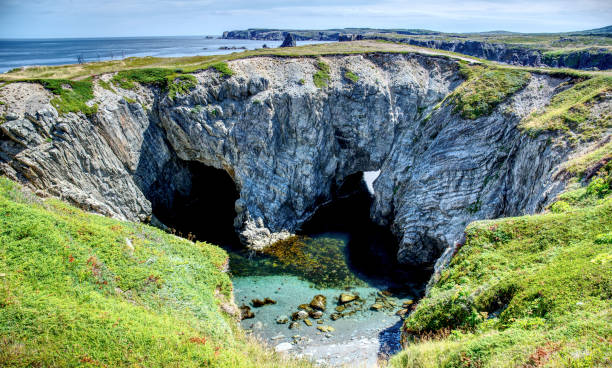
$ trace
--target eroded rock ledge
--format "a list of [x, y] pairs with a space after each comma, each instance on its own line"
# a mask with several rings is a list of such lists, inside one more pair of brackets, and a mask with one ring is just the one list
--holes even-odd
[[[317, 60], [263, 57], [232, 61], [233, 77], [223, 78], [214, 69], [195, 73], [199, 83], [190, 93], [172, 99], [154, 88], [110, 91], [95, 85], [95, 101], [100, 107], [94, 117], [71, 113], [60, 117], [50, 103], [52, 96], [37, 84], [11, 83], [0, 90], [12, 120], [0, 125], [0, 173], [25, 183], [43, 193], [58, 196], [95, 212], [131, 220], [145, 220], [152, 214], [152, 204], [169, 207], [176, 193], [189, 193], [191, 182], [189, 163], [195, 161], [227, 171], [238, 189], [235, 225], [246, 245], [258, 249], [295, 231], [322, 203], [330, 199], [334, 190], [346, 177], [357, 172], [381, 170], [374, 184], [375, 202], [371, 212], [377, 222], [390, 225], [400, 240], [399, 259], [407, 263], [431, 262], [446, 248], [461, 240], [465, 225], [472, 220], [536, 212], [557, 194], [564, 184], [552, 178], [558, 167], [573, 151], [565, 146], [552, 144], [545, 134], [532, 139], [516, 129], [521, 118], [547, 103], [565, 79], [533, 74], [528, 86], [497, 107], [492, 115], [467, 121], [454, 114], [449, 103], [433, 108], [462, 82], [457, 63], [448, 59], [416, 55], [380, 54], [324, 57], [332, 72], [329, 86], [320, 90], [313, 83]], [[344, 77], [348, 70], [360, 78], [356, 81]]]

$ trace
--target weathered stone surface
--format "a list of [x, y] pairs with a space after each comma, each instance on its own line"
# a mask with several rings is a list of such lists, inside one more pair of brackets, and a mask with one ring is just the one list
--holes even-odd
[[[434, 261], [444, 250], [460, 242], [466, 224], [473, 220], [539, 212], [565, 185], [555, 174], [561, 165], [574, 151], [572, 147], [551, 144], [549, 133], [532, 138], [516, 129], [521, 118], [547, 104], [566, 79], [534, 74], [528, 86], [497, 107], [491, 115], [474, 120], [465, 120], [453, 113], [453, 107], [445, 102], [437, 111], [432, 108], [462, 82], [456, 62], [444, 58], [407, 54], [377, 54], [323, 57], [330, 68], [330, 86], [319, 90], [311, 80], [317, 69], [315, 60], [260, 57], [228, 62], [235, 75], [222, 79], [214, 69], [195, 73], [199, 85], [188, 94], [171, 99], [155, 88], [143, 87], [133, 91], [117, 89], [117, 94], [96, 86], [94, 102], [100, 107], [94, 118], [72, 113], [60, 117], [50, 103], [52, 95], [37, 84], [13, 83], [0, 89], [4, 112], [18, 117], [0, 125], [0, 173], [26, 184], [41, 194], [55, 195], [91, 211], [123, 219], [138, 220], [152, 219], [152, 204], [169, 205], [177, 193], [188, 193], [192, 183], [188, 163], [197, 162], [227, 171], [239, 191], [234, 224], [244, 243], [255, 250], [290, 235], [323, 203], [333, 197], [335, 188], [348, 176], [360, 171], [381, 171], [373, 186], [375, 199], [371, 214], [379, 224], [388, 224], [400, 240], [399, 260], [415, 264]], [[343, 70], [350, 70], [360, 76], [358, 83], [348, 83], [343, 76]], [[126, 103], [123, 95], [141, 102]]]

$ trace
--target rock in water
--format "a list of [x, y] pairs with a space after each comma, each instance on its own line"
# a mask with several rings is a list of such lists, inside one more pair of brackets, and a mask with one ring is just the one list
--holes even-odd
[[291, 318], [293, 321], [306, 319], [308, 317], [308, 313], [302, 310], [299, 311], [294, 313], [293, 313]]
[[289, 320], [289, 318], [287, 316], [283, 315], [284, 316], [280, 316], [276, 319], [276, 323], [279, 324], [286, 324]]
[[359, 298], [357, 295], [348, 293], [341, 293], [339, 297], [339, 302], [343, 304], [346, 303], [353, 301]]
[[296, 42], [293, 36], [289, 33], [287, 33], [283, 42], [280, 47], [294, 47], [296, 46]]
[[293, 345], [292, 344], [288, 342], [284, 342], [277, 345], [276, 344], [275, 351], [278, 352], [284, 352], [292, 349], [293, 347]]
[[267, 305], [272, 304], [276, 304], [276, 301], [270, 298], [266, 297], [266, 298], [262, 300], [260, 299], [253, 299], [251, 302], [253, 306], [257, 308]]
[[309, 305], [311, 308], [322, 311], [325, 311], [326, 307], [326, 297], [323, 295], [319, 294], [314, 296]]
[[298, 329], [299, 327], [299, 326], [298, 322], [291, 322], [289, 326], [289, 329]]
[[254, 318], [255, 315], [251, 310], [249, 306], [244, 305], [240, 307], [240, 315], [242, 320], [247, 319]]
[[312, 311], [312, 309], [310, 313], [309, 311], [309, 316], [313, 318], [314, 319], [318, 319], [322, 318], [323, 314], [323, 312], [321, 311]]

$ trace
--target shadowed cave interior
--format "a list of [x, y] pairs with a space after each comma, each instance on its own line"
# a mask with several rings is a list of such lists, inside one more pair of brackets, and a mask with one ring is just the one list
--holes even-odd
[[[341, 234], [348, 238], [345, 257], [349, 268], [362, 279], [375, 286], [420, 295], [425, 284], [431, 275], [432, 269], [431, 265], [420, 267], [402, 265], [397, 260], [398, 241], [388, 227], [377, 225], [370, 218], [370, 209], [373, 199], [363, 179], [363, 171], [348, 176], [340, 186], [334, 189], [332, 200], [320, 206], [311, 218], [303, 225], [297, 234], [315, 237], [324, 234]], [[161, 177], [168, 181], [181, 182], [180, 186], [173, 182], [156, 182], [156, 195], [151, 197], [155, 217], [168, 227], [185, 236], [191, 233], [198, 240], [220, 245], [229, 252], [240, 252], [245, 255], [245, 248], [240, 242], [233, 225], [235, 214], [234, 203], [240, 197], [232, 178], [224, 171], [196, 162], [187, 162], [180, 165], [185, 168], [179, 181], [176, 176], [168, 175]]]

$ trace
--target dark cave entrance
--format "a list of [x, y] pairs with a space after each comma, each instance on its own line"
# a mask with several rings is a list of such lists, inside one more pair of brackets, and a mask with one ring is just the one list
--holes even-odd
[[[318, 208], [314, 214], [302, 227], [298, 233], [313, 237], [327, 233], [341, 234], [349, 238], [346, 248], [346, 262], [351, 270], [372, 285], [412, 296], [420, 296], [433, 270], [432, 265], [416, 266], [401, 264], [397, 261], [398, 244], [397, 240], [388, 227], [378, 225], [370, 219], [370, 209], [374, 200], [365, 183], [363, 172], [358, 172], [346, 178], [342, 184], [333, 190], [334, 194], [332, 200]], [[183, 237], [193, 234], [197, 240], [204, 241], [221, 246], [230, 251], [230, 255], [241, 254], [245, 256], [249, 253], [240, 242], [233, 223], [236, 215], [234, 204], [239, 194], [231, 177], [224, 171], [196, 162], [179, 162], [167, 168], [167, 175], [162, 175], [151, 189], [150, 196], [153, 207], [153, 213], [157, 219]]]
[[368, 189], [364, 180], [363, 172], [358, 172], [346, 178], [340, 187], [336, 189], [334, 198], [328, 203], [320, 207], [310, 219], [302, 226], [301, 234], [312, 236], [323, 233], [344, 233], [348, 235], [347, 256], [348, 265], [356, 273], [360, 275], [371, 284], [391, 290], [395, 293], [420, 296], [433, 271], [433, 265], [413, 266], [402, 264], [397, 261], [397, 254], [399, 247], [398, 241], [391, 231], [389, 227], [378, 225], [371, 220], [370, 211], [374, 198]]
[[208, 166], [198, 162], [185, 162], [180, 178], [173, 177], [167, 182], [157, 184], [165, 188], [165, 194], [152, 201], [154, 215], [165, 225], [183, 237], [187, 237], [190, 233], [194, 235], [195, 239], [226, 247], [240, 247], [240, 242], [233, 225], [236, 214], [234, 204], [240, 196], [231, 177], [223, 170]]

